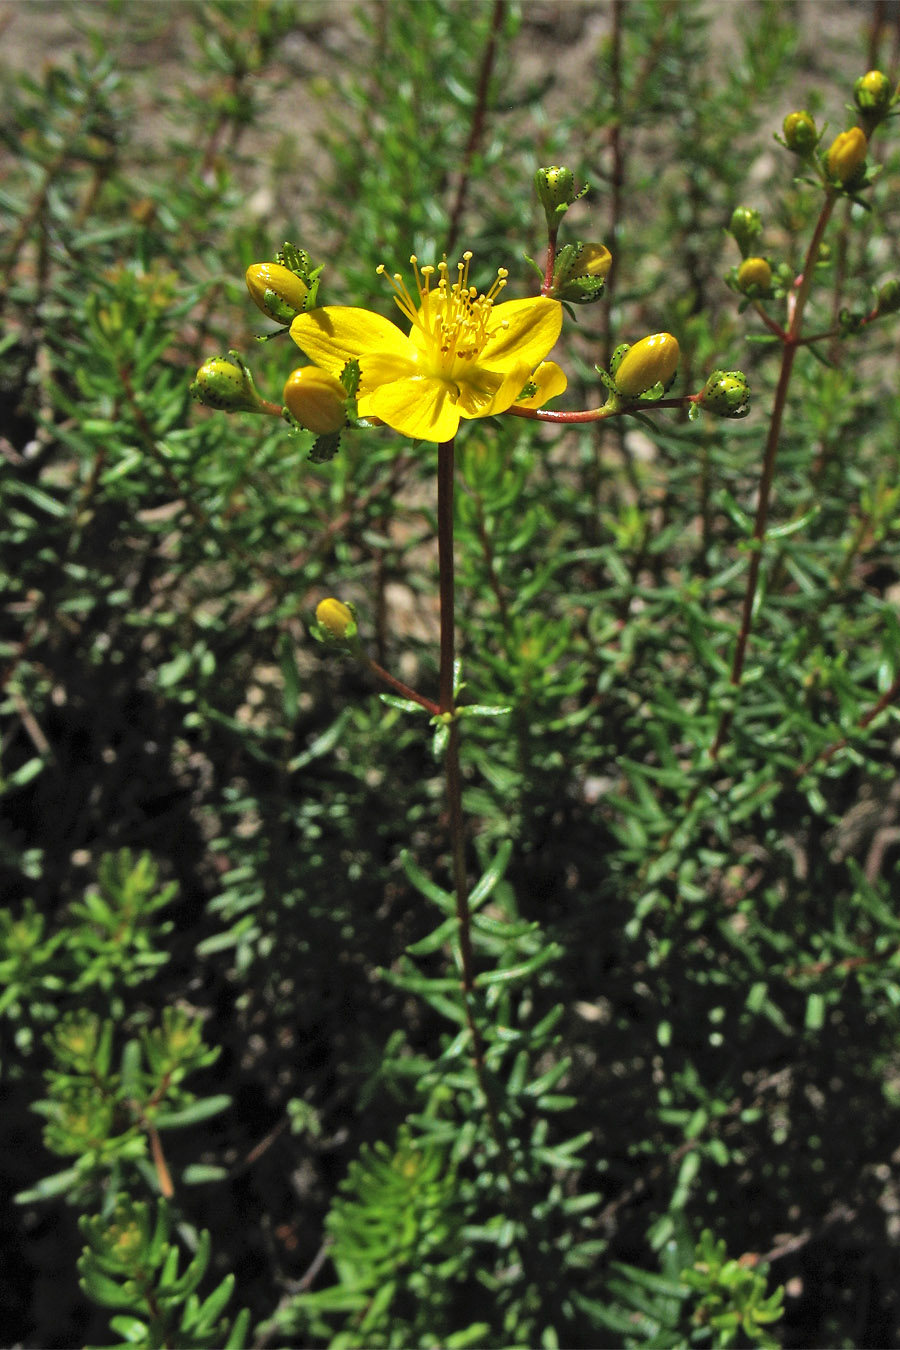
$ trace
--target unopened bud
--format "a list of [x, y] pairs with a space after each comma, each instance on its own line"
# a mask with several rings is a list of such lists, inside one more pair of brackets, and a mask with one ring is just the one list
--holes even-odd
[[860, 183], [865, 173], [865, 164], [868, 146], [867, 138], [861, 127], [854, 126], [836, 137], [828, 151], [825, 162], [827, 171], [830, 177], [844, 188], [851, 189]]
[[767, 294], [771, 288], [772, 280], [772, 273], [771, 266], [765, 258], [759, 257], [750, 257], [743, 262], [737, 271], [737, 286], [745, 295], [754, 296]]
[[579, 243], [567, 245], [557, 254], [553, 278], [553, 286], [550, 294], [555, 298], [577, 304], [590, 303], [600, 298], [603, 294], [606, 278], [612, 263], [612, 255], [604, 245], [597, 243]]
[[716, 370], [709, 376], [699, 401], [705, 409], [719, 416], [734, 419], [745, 417], [750, 412], [750, 392], [747, 380], [742, 371], [728, 371]]
[[574, 175], [567, 167], [552, 166], [538, 169], [534, 176], [535, 191], [544, 209], [549, 230], [555, 235], [561, 218], [572, 204], [587, 191], [586, 187], [576, 193]]
[[802, 157], [808, 156], [816, 146], [818, 139], [818, 134], [814, 119], [806, 110], [789, 113], [784, 120], [783, 127], [784, 140], [789, 149], [796, 154]]
[[885, 315], [900, 310], [900, 280], [894, 278], [883, 283], [878, 292], [877, 299], [877, 311], [879, 315]]
[[324, 630], [323, 637], [338, 642], [344, 642], [356, 636], [356, 624], [355, 615], [352, 607], [333, 597], [321, 600], [316, 609], [315, 616], [320, 629]]
[[616, 388], [620, 394], [627, 398], [636, 398], [660, 384], [665, 388], [671, 381], [677, 369], [680, 353], [678, 340], [667, 332], [647, 336], [626, 350], [620, 359], [614, 372]]
[[200, 368], [190, 388], [191, 395], [204, 405], [222, 411], [270, 412], [271, 408], [261, 399], [254, 386], [251, 373], [237, 353], [232, 351], [227, 358], [220, 356], [209, 358]]
[[740, 249], [742, 256], [746, 257], [763, 232], [762, 220], [759, 212], [746, 207], [736, 207], [732, 215], [729, 228]]
[[872, 70], [857, 79], [854, 85], [854, 94], [857, 107], [863, 114], [870, 130], [882, 120], [889, 110], [892, 102], [892, 91], [891, 82], [885, 74], [878, 70]]
[[302, 427], [319, 435], [323, 435], [339, 431], [346, 423], [347, 392], [338, 378], [315, 366], [307, 366], [294, 370], [285, 384], [283, 395], [284, 404], [293, 419]]
[[306, 308], [310, 294], [310, 288], [302, 278], [280, 262], [252, 264], [246, 271], [246, 282], [251, 296], [261, 311], [268, 317], [278, 323], [287, 326]]

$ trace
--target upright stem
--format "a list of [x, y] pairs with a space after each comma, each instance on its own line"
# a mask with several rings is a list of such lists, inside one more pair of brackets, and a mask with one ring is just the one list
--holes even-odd
[[439, 705], [442, 713], [452, 713], [454, 705], [455, 620], [454, 541], [453, 534], [454, 463], [454, 440], [438, 445], [438, 539], [440, 606], [440, 652]]
[[[454, 882], [459, 935], [462, 989], [467, 1021], [473, 1044], [473, 1056], [480, 1078], [484, 1069], [484, 1049], [482, 1037], [474, 1016], [474, 965], [471, 939], [462, 806], [459, 721], [454, 716], [448, 727], [449, 734], [445, 754], [446, 780]], [[454, 444], [452, 440], [438, 445], [438, 539], [440, 608], [440, 650], [439, 703], [441, 714], [454, 714], [455, 619], [454, 541], [453, 536]]]
[[[834, 191], [828, 190], [805, 258], [803, 270], [795, 283], [795, 289], [788, 301], [788, 325], [783, 337], [782, 361], [761, 473], [752, 545], [739, 632], [730, 675], [730, 682], [735, 689], [740, 687], [751, 630], [777, 454], [786, 402], [796, 350], [801, 341], [803, 315], [812, 284], [813, 270], [818, 259], [821, 242], [837, 198]], [[710, 754], [715, 761], [728, 737], [734, 710], [728, 709], [722, 713]]]

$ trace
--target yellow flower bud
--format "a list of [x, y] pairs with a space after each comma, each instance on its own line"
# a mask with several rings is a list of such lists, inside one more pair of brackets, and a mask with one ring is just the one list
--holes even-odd
[[251, 265], [246, 271], [246, 281], [251, 297], [263, 313], [274, 321], [287, 326], [305, 309], [310, 293], [310, 287], [295, 273], [281, 263], [262, 263]]
[[870, 70], [856, 81], [854, 87], [855, 100], [859, 109], [866, 112], [886, 113], [891, 103], [892, 89], [891, 82], [881, 70]]
[[737, 277], [738, 288], [745, 294], [762, 293], [768, 293], [772, 283], [772, 273], [771, 266], [764, 257], [750, 257], [743, 262], [738, 270]]
[[791, 151], [801, 156], [807, 156], [814, 148], [819, 138], [814, 120], [806, 110], [789, 113], [784, 119], [783, 128], [785, 142]]
[[294, 370], [285, 384], [283, 396], [284, 404], [298, 425], [319, 435], [324, 435], [337, 432], [346, 424], [347, 393], [340, 381], [334, 376], [314, 366], [307, 366]]
[[343, 641], [350, 633], [352, 637], [351, 628], [355, 633], [355, 618], [352, 610], [346, 603], [332, 597], [321, 600], [316, 609], [316, 621], [332, 638], [338, 641]]
[[612, 263], [612, 256], [608, 248], [598, 243], [585, 243], [577, 259], [578, 274], [602, 278], [606, 278]]
[[553, 288], [550, 293], [553, 298], [580, 304], [593, 302], [601, 297], [604, 289], [605, 278], [612, 264], [612, 254], [603, 244], [578, 242], [561, 248], [557, 255], [553, 275]]
[[865, 134], [861, 127], [854, 126], [836, 137], [827, 153], [826, 166], [829, 176], [845, 188], [851, 188], [863, 178], [868, 144]]
[[647, 336], [632, 346], [624, 355], [615, 373], [615, 381], [618, 392], [627, 398], [635, 398], [651, 389], [657, 384], [667, 385], [674, 375], [679, 361], [680, 351], [677, 339], [667, 332]]

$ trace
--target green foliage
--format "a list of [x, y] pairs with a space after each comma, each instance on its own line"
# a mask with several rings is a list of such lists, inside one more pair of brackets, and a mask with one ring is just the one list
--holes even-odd
[[96, 886], [88, 887], [81, 900], [72, 900], [54, 932], [48, 932], [45, 916], [37, 911], [31, 898], [25, 901], [17, 917], [12, 910], [0, 910], [0, 978], [3, 984], [0, 1013], [16, 1026], [15, 1043], [20, 1055], [32, 1048], [34, 1026], [55, 1020], [60, 1010], [86, 998], [110, 1010], [117, 1019], [122, 1017], [125, 1007], [124, 992], [152, 978], [153, 974], [171, 958], [164, 945], [173, 923], [154, 919], [156, 912], [172, 903], [178, 888], [174, 882], [160, 887], [158, 867], [147, 853], [136, 857], [127, 849], [100, 857]]
[[82, 1219], [80, 1225], [87, 1244], [77, 1264], [85, 1293], [101, 1307], [118, 1310], [110, 1319], [111, 1330], [124, 1338], [120, 1346], [136, 1346], [151, 1350], [175, 1344], [190, 1350], [219, 1347], [223, 1350], [241, 1350], [245, 1344], [250, 1313], [245, 1309], [231, 1322], [222, 1314], [234, 1291], [234, 1275], [228, 1275], [202, 1301], [197, 1291], [210, 1265], [210, 1239], [208, 1231], [200, 1233], [195, 1252], [180, 1272], [182, 1256], [178, 1246], [170, 1240], [171, 1216], [165, 1201], [159, 1200], [155, 1207], [119, 1196], [109, 1213]]
[[197, 1124], [226, 1109], [232, 1098], [222, 1094], [197, 1098], [182, 1085], [185, 1077], [214, 1063], [220, 1048], [203, 1046], [200, 1023], [183, 1009], [164, 1008], [160, 1026], [142, 1030], [140, 1037], [126, 1041], [116, 1068], [113, 1064], [115, 1023], [82, 1009], [65, 1014], [45, 1038], [52, 1065], [45, 1073], [47, 1096], [33, 1103], [33, 1109], [45, 1117], [44, 1143], [51, 1153], [77, 1158], [74, 1167], [43, 1179], [35, 1189], [19, 1196], [20, 1203], [65, 1193], [70, 1201], [82, 1204], [99, 1195], [99, 1189], [110, 1175], [120, 1176], [122, 1164], [131, 1164], [153, 1181], [154, 1177], [144, 1160], [152, 1150], [156, 1186], [171, 1195], [172, 1185], [157, 1131]]
[[593, 1303], [589, 1307], [596, 1326], [617, 1336], [616, 1343], [629, 1348], [650, 1346], [655, 1350], [693, 1345], [778, 1347], [779, 1342], [766, 1329], [783, 1315], [781, 1289], [766, 1297], [766, 1269], [752, 1269], [757, 1261], [725, 1260], [725, 1245], [705, 1229], [693, 1253], [683, 1227], [679, 1235], [666, 1243], [661, 1254], [661, 1274], [616, 1262], [607, 1286], [611, 1301], [605, 1306]]
[[[890, 1344], [897, 1336], [894, 1269], [900, 938], [896, 909], [900, 626], [897, 621], [896, 175], [896, 119], [871, 129], [871, 185], [837, 197], [816, 256], [804, 266], [826, 193], [816, 169], [774, 140], [800, 98], [832, 142], [861, 71], [888, 58], [885, 26], [861, 10], [757, 4], [722, 9], [660, 0], [545, 8], [424, 0], [347, 7], [244, 0], [151, 7], [52, 7], [66, 37], [9, 79], [0, 126], [0, 416], [3, 629], [0, 633], [0, 1041], [4, 1097], [0, 1141], [21, 1203], [5, 1225], [2, 1322], [22, 1345], [94, 1342], [96, 1306], [126, 1345], [219, 1345], [255, 1344], [429, 1346]], [[252, 306], [242, 272], [295, 239], [323, 269], [318, 300], [392, 311], [377, 263], [392, 271], [471, 248], [478, 284], [506, 267], [510, 297], [538, 286], [522, 257], [542, 259], [544, 213], [530, 190], [536, 166], [562, 163], [574, 180], [561, 237], [607, 243], [614, 257], [602, 300], [579, 309], [553, 353], [570, 378], [558, 408], [596, 408], [614, 348], [666, 329], [681, 344], [673, 407], [582, 425], [475, 419], [459, 435], [455, 526], [459, 717], [439, 713], [435, 452], [377, 427], [347, 428], [333, 458], [274, 416], [200, 409], [189, 386], [207, 358], [238, 350], [275, 409], [299, 350]], [[364, 664], [310, 640], [315, 606], [328, 595], [353, 605]], [[735, 208], [774, 277], [764, 299], [734, 294]], [[723, 421], [685, 400], [738, 367], [752, 390], [749, 416]], [[803, 271], [811, 278], [802, 338], [783, 377], [783, 325]], [[463, 824], [449, 810], [443, 763], [458, 736]], [[780, 422], [765, 521], [757, 512], [773, 410]]]
[[[381, 1140], [352, 1163], [326, 1221], [328, 1255], [340, 1279], [333, 1287], [299, 1295], [276, 1317], [274, 1331], [324, 1339], [334, 1347], [372, 1346], [439, 1345], [433, 1327], [444, 1322], [452, 1302], [453, 1285], [464, 1277], [467, 1262], [456, 1168], [448, 1164], [446, 1149], [431, 1139], [414, 1145], [408, 1130], [403, 1130], [393, 1150]], [[449, 1338], [455, 1347], [478, 1344], [489, 1330], [485, 1323], [475, 1324]]]

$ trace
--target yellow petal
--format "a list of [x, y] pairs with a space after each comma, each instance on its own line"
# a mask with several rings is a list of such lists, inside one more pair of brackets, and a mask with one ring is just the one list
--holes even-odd
[[484, 417], [502, 413], [511, 406], [529, 378], [529, 368], [527, 364], [519, 363], [499, 371], [488, 371], [476, 368], [467, 379], [459, 384], [460, 393], [459, 404], [461, 415], [466, 418]]
[[381, 386], [359, 400], [358, 410], [361, 417], [378, 417], [394, 430], [409, 438], [437, 442], [450, 441], [457, 432], [461, 415], [459, 405], [453, 401], [457, 387], [441, 379], [425, 377], [415, 377], [398, 380]]
[[364, 353], [360, 358], [360, 369], [361, 375], [359, 389], [360, 397], [372, 392], [378, 387], [403, 379], [411, 379], [419, 373], [416, 362], [405, 355], [398, 355], [381, 351]]
[[338, 376], [348, 361], [360, 357], [367, 352], [375, 351], [409, 359], [411, 352], [409, 341], [396, 326], [381, 315], [361, 308], [336, 306], [326, 306], [299, 315], [293, 320], [290, 330], [292, 339], [317, 366]]
[[514, 400], [516, 407], [541, 408], [547, 402], [563, 393], [567, 386], [567, 377], [555, 362], [543, 362], [525, 383], [534, 383], [537, 387], [536, 392], [528, 398]]
[[525, 364], [531, 371], [546, 357], [558, 338], [562, 324], [562, 307], [559, 302], [545, 296], [502, 303], [493, 308], [490, 321], [490, 335], [479, 359], [480, 363], [495, 369], [506, 365]]

